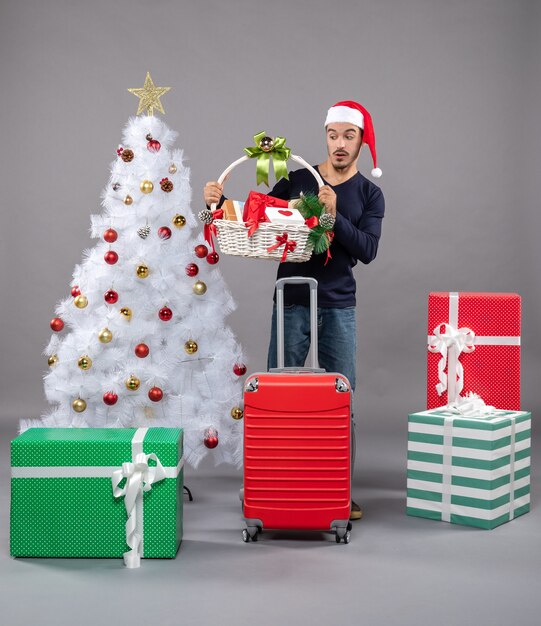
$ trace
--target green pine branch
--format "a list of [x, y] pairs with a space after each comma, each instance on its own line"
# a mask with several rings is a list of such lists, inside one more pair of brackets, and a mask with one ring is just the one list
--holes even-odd
[[[317, 195], [310, 193], [302, 195], [295, 205], [305, 220], [315, 216], [319, 219], [326, 211], [325, 207], [320, 201]], [[330, 245], [330, 241], [326, 229], [319, 225], [311, 229], [308, 238], [312, 245], [315, 254], [326, 252]]]

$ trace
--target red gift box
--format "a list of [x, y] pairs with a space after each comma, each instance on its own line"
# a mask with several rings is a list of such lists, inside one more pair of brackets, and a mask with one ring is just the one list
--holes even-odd
[[269, 220], [265, 214], [266, 207], [270, 206], [284, 208], [288, 208], [288, 201], [280, 199], [257, 192], [251, 190], [244, 206], [243, 219], [249, 229], [248, 236], [252, 236], [259, 226], [260, 222], [268, 222]]
[[429, 294], [428, 305], [427, 409], [432, 409], [452, 402], [471, 391], [478, 394], [487, 404], [504, 410], [520, 410], [520, 347], [521, 299], [518, 294], [502, 293], [437, 292]]

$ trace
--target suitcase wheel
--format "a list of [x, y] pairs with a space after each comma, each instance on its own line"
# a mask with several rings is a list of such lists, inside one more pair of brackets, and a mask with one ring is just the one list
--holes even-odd
[[339, 528], [336, 530], [335, 539], [338, 544], [343, 540], [344, 543], [347, 544], [350, 542], [351, 532], [351, 524], [347, 524], [349, 525], [345, 528]]
[[243, 541], [247, 543], [251, 540], [256, 543], [258, 539], [258, 535], [261, 531], [260, 527], [255, 526], [251, 526], [242, 530], [242, 535]]

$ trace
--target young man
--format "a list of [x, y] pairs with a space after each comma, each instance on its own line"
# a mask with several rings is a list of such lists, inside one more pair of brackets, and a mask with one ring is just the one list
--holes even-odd
[[[384, 212], [384, 199], [381, 190], [358, 171], [357, 163], [363, 144], [368, 146], [374, 162], [373, 177], [382, 176], [377, 166], [374, 131], [370, 114], [364, 107], [354, 101], [342, 101], [329, 108], [325, 122], [327, 153], [326, 161], [316, 166], [325, 183], [320, 189], [311, 173], [305, 169], [289, 172], [289, 180], [281, 178], [268, 195], [287, 200], [299, 197], [302, 191], [316, 193], [330, 215], [335, 218], [333, 239], [330, 249], [332, 257], [326, 265], [326, 254], [313, 255], [309, 261], [302, 263], [280, 263], [277, 278], [295, 276], [315, 277], [318, 282], [318, 349], [319, 365], [327, 371], [340, 372], [348, 378], [354, 392], [356, 381], [356, 284], [352, 270], [358, 260], [367, 265], [376, 257]], [[285, 366], [303, 366], [310, 346], [309, 293], [306, 285], [290, 285], [284, 290], [285, 354]], [[268, 368], [277, 367], [276, 310], [274, 307], [268, 356]], [[203, 190], [206, 205], [222, 200], [222, 186], [210, 181]], [[363, 516], [360, 507], [352, 501], [351, 519], [359, 519]]]

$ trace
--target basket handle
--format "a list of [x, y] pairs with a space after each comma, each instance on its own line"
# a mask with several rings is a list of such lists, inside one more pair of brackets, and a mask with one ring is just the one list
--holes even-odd
[[[325, 184], [319, 173], [312, 166], [299, 156], [291, 154], [290, 159], [301, 165], [310, 171], [315, 178], [320, 188], [324, 186]], [[240, 164], [251, 159], [252, 158], [246, 155], [231, 163], [222, 173], [217, 182], [222, 184], [231, 171], [234, 169]], [[217, 204], [213, 203], [211, 206], [211, 211], [215, 211]]]

